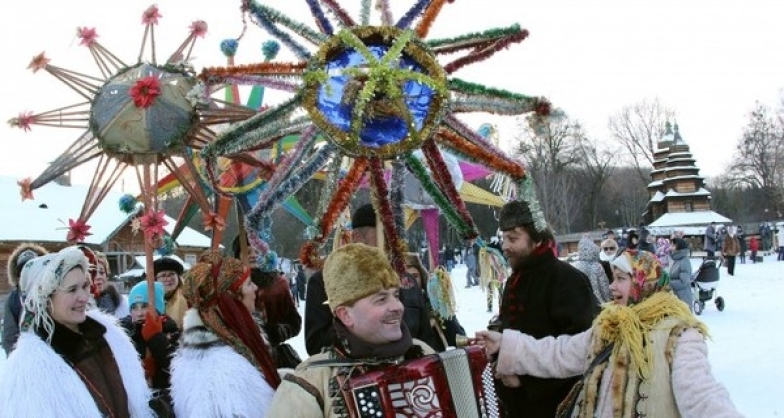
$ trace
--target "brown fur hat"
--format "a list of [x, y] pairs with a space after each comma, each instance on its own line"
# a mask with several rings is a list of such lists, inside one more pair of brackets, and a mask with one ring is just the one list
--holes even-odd
[[13, 288], [18, 284], [22, 269], [26, 263], [34, 258], [48, 254], [47, 250], [41, 246], [33, 243], [23, 243], [16, 247], [10, 256], [7, 265], [8, 282]]
[[382, 290], [401, 286], [398, 276], [392, 268], [384, 252], [377, 248], [358, 243], [353, 243], [341, 247], [329, 255], [324, 265], [323, 273], [324, 283], [330, 309], [334, 312], [337, 307], [350, 304], [358, 300]]
[[506, 231], [514, 229], [516, 227], [521, 227], [525, 225], [534, 224], [534, 220], [533, 215], [529, 206], [525, 201], [514, 200], [505, 204], [502, 208], [499, 215], [499, 229], [502, 231]]

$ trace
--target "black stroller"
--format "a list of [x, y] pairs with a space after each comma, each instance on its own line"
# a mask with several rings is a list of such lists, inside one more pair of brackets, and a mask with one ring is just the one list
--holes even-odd
[[721, 262], [717, 263], [718, 262], [714, 259], [707, 256], [692, 277], [693, 303], [694, 312], [698, 315], [702, 313], [705, 307], [705, 303], [715, 298], [715, 303], [716, 307], [719, 311], [723, 311], [725, 307], [725, 302], [722, 296], [716, 297], [716, 290], [720, 275]]

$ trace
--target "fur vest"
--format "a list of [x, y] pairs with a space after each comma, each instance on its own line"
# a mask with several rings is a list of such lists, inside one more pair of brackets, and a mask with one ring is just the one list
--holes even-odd
[[[26, 331], [21, 334], [16, 349], [7, 360], [4, 367], [0, 368], [0, 417], [90, 417], [101, 418], [101, 414], [87, 387], [73, 368], [69, 365], [43, 340], [32, 331]], [[106, 328], [104, 337], [113, 354], [123, 381], [128, 401], [129, 415], [134, 418], [153, 417], [154, 415], [148, 404], [151, 396], [139, 358], [129, 338], [117, 323], [115, 318], [96, 310], [91, 310], [86, 314]]]
[[176, 416], [180, 418], [203, 417], [228, 417], [261, 418], [265, 417], [272, 400], [274, 391], [261, 374], [250, 362], [225, 343], [205, 326], [196, 309], [191, 309], [186, 312], [184, 319], [184, 330], [180, 346], [171, 363], [171, 396]]

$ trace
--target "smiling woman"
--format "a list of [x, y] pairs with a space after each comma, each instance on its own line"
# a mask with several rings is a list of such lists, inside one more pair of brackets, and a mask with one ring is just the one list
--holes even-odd
[[41, 273], [30, 279], [26, 286], [25, 310], [21, 333], [17, 346], [0, 371], [0, 403], [3, 407], [2, 416], [20, 416], [149, 417], [154, 416], [148, 404], [151, 395], [135, 350], [129, 339], [113, 318], [95, 309], [89, 309], [90, 287], [87, 258], [78, 247], [69, 247], [54, 255], [33, 259], [28, 267]]

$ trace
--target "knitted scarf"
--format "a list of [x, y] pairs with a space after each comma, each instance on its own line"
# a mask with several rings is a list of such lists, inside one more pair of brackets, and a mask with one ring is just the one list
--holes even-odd
[[603, 310], [595, 320], [594, 328], [600, 338], [605, 344], [614, 343], [612, 357], [616, 357], [621, 350], [628, 350], [632, 362], [631, 366], [635, 368], [639, 376], [644, 379], [649, 378], [651, 374], [652, 344], [650, 340], [651, 331], [664, 319], [673, 318], [679, 319], [688, 326], [696, 329], [708, 339], [708, 331], [707, 326], [696, 318], [690, 311], [688, 307], [669, 291], [658, 291], [634, 306], [623, 306], [612, 303], [604, 305]]

